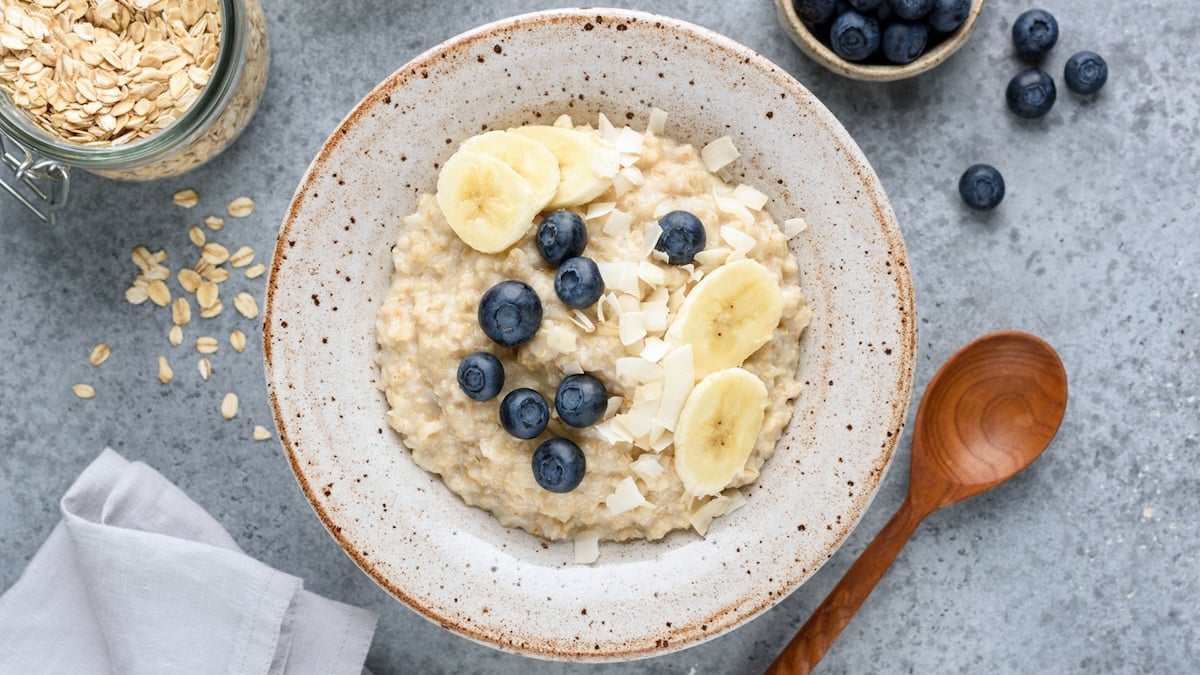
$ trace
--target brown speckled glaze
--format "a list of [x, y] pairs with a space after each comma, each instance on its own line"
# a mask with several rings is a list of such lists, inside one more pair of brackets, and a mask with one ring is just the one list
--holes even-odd
[[[493, 647], [545, 658], [577, 660], [632, 660], [683, 648], [727, 632], [777, 603], [824, 564], [858, 522], [887, 470], [905, 417], [913, 375], [915, 332], [912, 288], [900, 231], [875, 174], [845, 130], [805, 88], [763, 57], [710, 31], [664, 17], [622, 10], [590, 9], [533, 13], [479, 28], [423, 53], [383, 82], [354, 109], [321, 149], [296, 193], [279, 235], [267, 295], [264, 346], [269, 393], [288, 458], [315, 511], [345, 551], [382, 587], [436, 624]], [[776, 220], [802, 215], [810, 225], [792, 244], [816, 319], [802, 338], [802, 392], [791, 424], [743, 509], [714, 523], [705, 540], [685, 531], [654, 543], [603, 544], [595, 565], [574, 565], [571, 542], [546, 543], [522, 531], [504, 529], [487, 513], [466, 506], [435, 477], [417, 468], [384, 420], [386, 404], [378, 389], [374, 319], [393, 272], [388, 251], [420, 192], [433, 190], [437, 169], [461, 140], [483, 130], [554, 119], [561, 112], [592, 121], [598, 112], [643, 129], [652, 105], [669, 111], [668, 134], [699, 145], [728, 133], [743, 153], [734, 168], [737, 178], [766, 192]]]

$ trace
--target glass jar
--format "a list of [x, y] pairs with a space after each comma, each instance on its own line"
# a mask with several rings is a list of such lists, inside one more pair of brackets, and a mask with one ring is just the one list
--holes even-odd
[[122, 144], [85, 145], [63, 139], [41, 128], [28, 112], [15, 105], [8, 95], [0, 94], [0, 159], [12, 175], [0, 173], [0, 185], [46, 222], [52, 222], [55, 212], [67, 202], [72, 167], [117, 180], [148, 180], [178, 175], [198, 166], [220, 153], [243, 131], [259, 104], [269, 70], [269, 52], [265, 18], [258, 0], [208, 0], [218, 5], [221, 21], [216, 59], [206, 82], [190, 106], [164, 128], [139, 139]]

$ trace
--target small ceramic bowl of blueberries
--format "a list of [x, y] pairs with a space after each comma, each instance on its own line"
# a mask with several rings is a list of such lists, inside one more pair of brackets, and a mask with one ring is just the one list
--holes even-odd
[[892, 81], [908, 78], [930, 70], [945, 61], [964, 44], [973, 29], [986, 0], [776, 0], [779, 21], [803, 52], [832, 72], [854, 79], [868, 81]]

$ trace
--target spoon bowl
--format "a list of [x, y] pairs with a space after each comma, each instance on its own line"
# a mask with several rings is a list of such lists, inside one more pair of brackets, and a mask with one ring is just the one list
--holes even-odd
[[1067, 375], [1060, 359], [1048, 343], [1028, 333], [1004, 331], [982, 336], [954, 353], [931, 379], [919, 407], [914, 428], [908, 496], [891, 520], [868, 546], [767, 671], [768, 675], [790, 675], [810, 672], [848, 624], [918, 526], [933, 511], [977, 495], [1013, 477], [1039, 457], [1055, 436], [1065, 413], [1067, 398]]

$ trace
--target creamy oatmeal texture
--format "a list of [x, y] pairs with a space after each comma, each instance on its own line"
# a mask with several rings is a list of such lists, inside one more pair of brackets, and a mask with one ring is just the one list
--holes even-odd
[[[488, 510], [505, 526], [518, 527], [548, 539], [575, 537], [576, 541], [658, 539], [674, 529], [693, 527], [702, 534], [712, 519], [743, 503], [737, 488], [755, 481], [792, 414], [791, 400], [799, 393], [799, 337], [812, 315], [799, 288], [797, 263], [787, 249], [787, 238], [763, 207], [761, 192], [727, 184], [706, 166], [698, 150], [657, 133], [612, 129], [603, 118], [599, 128], [622, 153], [622, 168], [605, 191], [588, 204], [571, 208], [585, 218], [589, 236], [585, 254], [599, 264], [607, 290], [597, 305], [573, 311], [555, 297], [553, 268], [538, 254], [533, 227], [507, 250], [487, 255], [470, 248], [451, 230], [433, 195], [421, 195], [417, 211], [405, 218], [392, 254], [395, 267], [391, 288], [376, 320], [383, 388], [389, 405], [388, 419], [420, 467], [436, 474], [468, 504]], [[670, 432], [659, 428], [638, 436], [639, 409], [654, 408], [672, 374], [661, 367], [670, 349], [667, 330], [688, 292], [723, 263], [744, 257], [761, 263], [778, 281], [783, 297], [783, 315], [771, 340], [741, 364], [770, 391], [762, 425], [748, 459], [721, 496], [700, 499], [687, 494], [676, 472]], [[562, 377], [581, 371], [602, 379], [611, 398], [602, 423], [581, 429], [566, 426], [553, 415], [545, 432], [531, 441], [509, 436], [498, 422], [499, 398], [516, 387], [528, 387], [543, 393], [550, 402]], [[477, 310], [484, 291], [509, 278], [523, 281], [537, 292], [544, 310], [541, 327], [531, 341], [517, 348], [502, 348], [489, 341], [479, 326]], [[586, 459], [586, 474], [577, 489], [563, 494], [549, 492], [536, 483], [529, 464], [537, 443], [555, 436], [569, 438], [581, 448]], [[660, 216], [675, 209], [690, 211], [703, 221], [708, 244], [693, 266], [670, 265], [653, 248]], [[454, 377], [461, 358], [480, 349], [496, 355], [504, 365], [506, 378], [501, 396], [483, 403], [469, 399]], [[667, 321], [639, 318], [635, 325], [625, 314], [665, 315]]]

